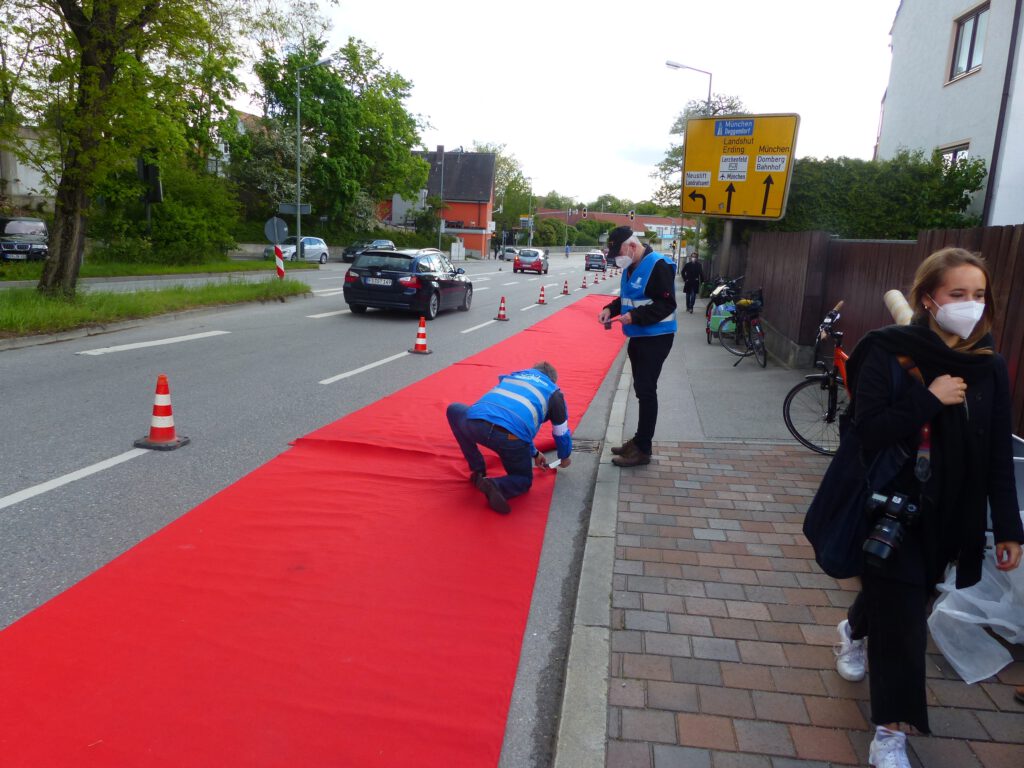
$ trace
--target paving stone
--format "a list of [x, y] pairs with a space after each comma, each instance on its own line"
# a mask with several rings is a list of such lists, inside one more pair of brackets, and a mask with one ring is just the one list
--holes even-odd
[[693, 616], [669, 613], [668, 617], [669, 621], [669, 628], [672, 633], [689, 635], [710, 636], [714, 634], [712, 627], [710, 618], [703, 616]]
[[815, 696], [805, 696], [803, 701], [812, 724], [818, 726], [834, 728], [843, 728], [851, 730], [869, 730], [869, 724], [862, 713], [856, 701], [845, 699], [838, 699]]
[[644, 593], [642, 596], [642, 609], [648, 611], [681, 613], [684, 611], [684, 603], [681, 597], [677, 595], [668, 595]]
[[785, 653], [783, 644], [770, 642], [741, 640], [738, 644], [740, 654], [743, 661], [747, 663], [774, 666], [787, 666], [787, 657]]
[[645, 743], [630, 742], [628, 743], [615, 740], [611, 740], [607, 743], [606, 768], [652, 768], [651, 753], [650, 746]]
[[672, 661], [669, 657], [627, 653], [622, 655], [622, 677], [640, 679], [669, 681], [673, 679], [673, 675], [671, 663]]
[[617, 559], [614, 564], [613, 571], [615, 574], [636, 575], [642, 575], [644, 572], [644, 563], [640, 561], [632, 560]]
[[970, 741], [968, 744], [981, 763], [984, 768], [1020, 768], [1024, 763], [1024, 746], [1013, 744], [997, 744], [989, 742], [980, 742]]
[[670, 712], [646, 709], [622, 709], [621, 714], [621, 736], [624, 740], [645, 741], [664, 743], [677, 743], [676, 734], [675, 715]]
[[694, 597], [686, 597], [685, 602], [686, 612], [692, 615], [697, 615], [727, 617], [729, 615], [726, 606], [725, 601], [706, 598]]
[[647, 701], [648, 707], [679, 712], [699, 712], [699, 702], [697, 686], [691, 683], [678, 683], [651, 681], [647, 683]]
[[996, 706], [984, 688], [974, 685], [968, 685], [960, 681], [930, 680], [928, 686], [939, 706], [948, 706], [987, 710], [995, 710]]
[[631, 609], [639, 610], [643, 608], [642, 597], [640, 593], [618, 590], [612, 592], [612, 606], [616, 608]]
[[624, 625], [626, 629], [635, 630], [649, 630], [667, 632], [669, 627], [667, 614], [663, 612], [636, 610], [625, 610], [624, 621]]
[[[929, 724], [934, 735], [940, 737], [963, 739], [988, 740], [989, 736], [986, 730], [977, 719], [976, 713], [966, 710], [949, 708], [929, 707]], [[1020, 718], [1016, 720], [1018, 730], [1020, 730]]]
[[981, 768], [981, 764], [971, 750], [967, 743], [957, 740], [933, 738], [912, 738], [908, 740], [909, 750], [913, 752], [923, 765], [929, 768]]
[[720, 661], [740, 661], [740, 655], [736, 641], [729, 639], [706, 637], [692, 637], [692, 644], [694, 658], [712, 659]]
[[714, 768], [772, 768], [770, 758], [764, 756], [729, 752], [712, 752], [712, 759]]
[[726, 602], [726, 607], [729, 617], [733, 618], [748, 619], [758, 621], [768, 621], [772, 618], [768, 607], [759, 602], [754, 602], [734, 600], [730, 600]]
[[653, 632], [649, 632], [644, 634], [644, 651], [649, 654], [680, 657], [691, 657], [693, 654], [691, 646], [691, 640], [690, 636]]
[[787, 643], [798, 643], [803, 642], [803, 633], [800, 628], [807, 625], [787, 623], [778, 623], [770, 621], [760, 621], [755, 624], [758, 635], [758, 639], [768, 642]]
[[722, 638], [741, 639], [758, 639], [757, 622], [744, 619], [728, 619], [715, 617], [710, 620], [714, 636]]
[[743, 601], [747, 599], [743, 586], [738, 584], [722, 583], [710, 583], [705, 585], [705, 589], [707, 597], [727, 600], [736, 600]]
[[637, 653], [642, 652], [643, 646], [643, 636], [641, 632], [637, 632], [624, 630], [616, 630], [611, 633], [611, 648], [613, 651]]
[[828, 763], [817, 761], [800, 760], [789, 758], [772, 757], [771, 762], [772, 768], [832, 768]]
[[706, 714], [721, 715], [733, 718], [744, 718], [751, 719], [755, 716], [750, 694], [747, 690], [720, 687], [716, 686], [698, 686], [698, 695], [701, 713]]
[[721, 666], [722, 683], [728, 687], [755, 690], [774, 690], [774, 684], [768, 667], [742, 663], [738, 664], [723, 662]]
[[690, 659], [672, 658], [671, 663], [671, 681], [712, 685], [722, 685], [721, 667], [717, 662], [699, 659]]
[[826, 762], [855, 765], [859, 762], [846, 731], [821, 728], [811, 726], [791, 725], [790, 731], [798, 756], [804, 759], [818, 760]]
[[979, 711], [974, 713], [995, 741], [1010, 743], [1024, 744], [1024, 720], [1020, 713]]
[[761, 754], [789, 756], [796, 756], [796, 751], [787, 726], [777, 723], [760, 722], [753, 720], [741, 720], [737, 719], [733, 723], [736, 734], [739, 751]]
[[654, 768], [711, 768], [711, 754], [708, 750], [674, 746], [656, 745], [654, 749]]
[[710, 715], [681, 713], [676, 716], [678, 735], [678, 743], [683, 746], [713, 749], [735, 750], [737, 745], [731, 718]]

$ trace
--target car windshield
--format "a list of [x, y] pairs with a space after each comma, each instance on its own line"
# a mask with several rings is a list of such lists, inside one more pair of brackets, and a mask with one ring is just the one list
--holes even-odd
[[3, 234], [10, 235], [46, 235], [46, 229], [45, 225], [42, 221], [22, 220], [9, 220], [0, 224], [0, 230]]
[[292, 245], [292, 246], [296, 245], [297, 240], [296, 236], [291, 236], [280, 242], [280, 245]]
[[520, 258], [524, 258], [531, 259], [536, 258], [541, 255], [539, 251], [535, 250], [524, 249], [519, 252]]
[[411, 256], [400, 254], [395, 254], [363, 253], [357, 257], [353, 265], [354, 267], [394, 271], [407, 272], [411, 270], [412, 260]]

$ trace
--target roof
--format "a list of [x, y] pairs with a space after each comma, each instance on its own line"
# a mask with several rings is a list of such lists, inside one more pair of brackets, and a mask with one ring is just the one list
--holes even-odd
[[415, 153], [430, 163], [430, 170], [427, 185], [427, 195], [441, 197], [444, 201], [463, 202], [488, 202], [492, 201], [495, 177], [496, 157], [495, 153], [484, 153], [459, 151], [443, 152], [443, 190], [442, 186], [442, 165], [438, 160], [438, 151]]

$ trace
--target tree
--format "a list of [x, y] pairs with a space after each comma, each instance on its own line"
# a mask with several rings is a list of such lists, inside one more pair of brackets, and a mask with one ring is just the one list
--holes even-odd
[[658, 181], [659, 185], [654, 195], [654, 201], [663, 206], [679, 209], [681, 192], [681, 178], [685, 149], [685, 136], [686, 122], [689, 118], [748, 114], [746, 107], [738, 97], [719, 94], [714, 94], [709, 102], [704, 100], [690, 100], [673, 124], [670, 133], [682, 137], [682, 143], [671, 145], [663, 160], [659, 162], [651, 176]]
[[505, 145], [482, 143], [474, 143], [472, 151], [491, 153], [495, 154], [495, 181], [494, 188], [495, 206], [494, 219], [497, 232], [510, 232], [519, 228], [520, 217], [528, 215], [534, 209], [529, 181], [524, 174], [519, 163], [515, 156], [507, 152]]

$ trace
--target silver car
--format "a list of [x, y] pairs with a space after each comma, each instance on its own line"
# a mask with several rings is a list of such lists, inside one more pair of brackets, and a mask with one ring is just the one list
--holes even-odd
[[[321, 238], [303, 236], [302, 241], [301, 254], [304, 261], [314, 261], [324, 264], [328, 261], [329, 251], [327, 244]], [[296, 245], [297, 239], [294, 235], [285, 239], [280, 246], [284, 260], [296, 261]], [[274, 246], [267, 246], [264, 251], [264, 258], [274, 259]]]

